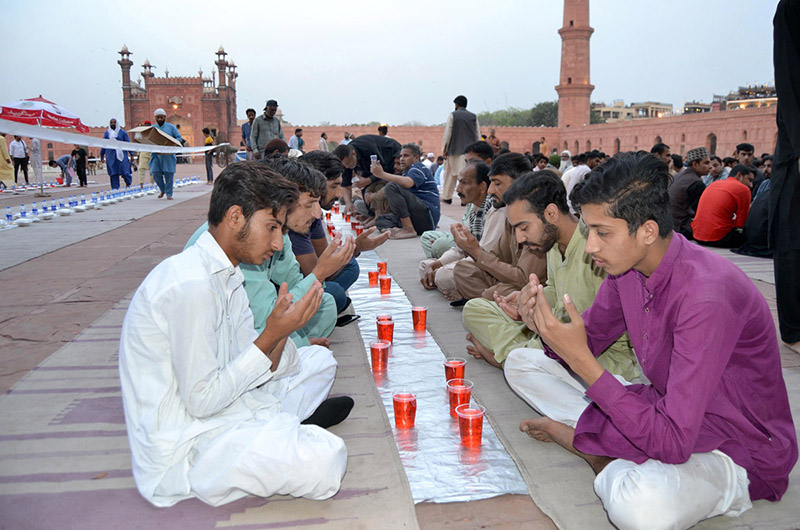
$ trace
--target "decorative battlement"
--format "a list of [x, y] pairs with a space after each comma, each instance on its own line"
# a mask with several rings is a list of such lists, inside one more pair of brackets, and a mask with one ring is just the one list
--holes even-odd
[[198, 76], [180, 77], [171, 77], [152, 77], [147, 80], [147, 85], [159, 84], [163, 85], [170, 84], [202, 84], [202, 78]]

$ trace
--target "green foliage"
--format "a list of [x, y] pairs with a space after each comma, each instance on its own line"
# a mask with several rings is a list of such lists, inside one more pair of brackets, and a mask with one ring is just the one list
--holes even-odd
[[606, 120], [601, 117], [600, 111], [593, 109], [591, 110], [590, 119], [590, 124], [597, 124], [606, 123]]
[[481, 125], [494, 126], [510, 126], [529, 127], [533, 126], [556, 127], [558, 118], [558, 101], [541, 102], [530, 109], [525, 109], [514, 107], [499, 110], [492, 112], [482, 112], [478, 116]]

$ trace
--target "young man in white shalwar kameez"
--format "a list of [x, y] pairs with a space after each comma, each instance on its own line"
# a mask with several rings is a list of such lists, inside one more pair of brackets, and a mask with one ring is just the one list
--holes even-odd
[[267, 497], [277, 493], [322, 500], [337, 493], [346, 468], [347, 452], [343, 441], [323, 428], [339, 423], [348, 415], [353, 403], [349, 397], [327, 399], [337, 368], [330, 351], [318, 345], [297, 349], [287, 336], [305, 325], [320, 305], [323, 289], [317, 281], [300, 300], [293, 301], [284, 283], [279, 290], [278, 299], [262, 333], [256, 333], [239, 263], [260, 264], [282, 248], [282, 234], [287, 210], [298, 198], [297, 186], [255, 161], [230, 165], [219, 175], [212, 193], [208, 218], [209, 228], [193, 246], [159, 264], [146, 278], [130, 302], [120, 340], [120, 371], [127, 429], [132, 452], [133, 472], [140, 493], [154, 505], [165, 507], [194, 496], [211, 505], [222, 505], [250, 494]]

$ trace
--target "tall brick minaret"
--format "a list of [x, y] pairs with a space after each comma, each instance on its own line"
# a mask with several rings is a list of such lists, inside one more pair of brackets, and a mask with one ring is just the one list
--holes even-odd
[[123, 45], [122, 49], [118, 52], [121, 56], [121, 60], [117, 61], [121, 68], [122, 76], [123, 99], [125, 128], [131, 128], [132, 118], [131, 112], [132, 90], [130, 73], [133, 63], [129, 58], [131, 54], [126, 45]]
[[562, 39], [560, 82], [555, 88], [559, 96], [558, 119], [558, 128], [574, 128], [589, 124], [591, 112], [591, 94], [594, 88], [590, 81], [590, 38], [594, 30], [589, 25], [589, 0], [564, 0], [564, 14], [563, 27], [558, 31]]

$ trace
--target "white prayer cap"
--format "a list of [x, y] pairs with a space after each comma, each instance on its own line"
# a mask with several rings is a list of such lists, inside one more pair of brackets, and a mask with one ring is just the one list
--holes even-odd
[[166, 117], [166, 113], [164, 109], [162, 108], [157, 108], [154, 113], [154, 117], [157, 116], [161, 115]]

